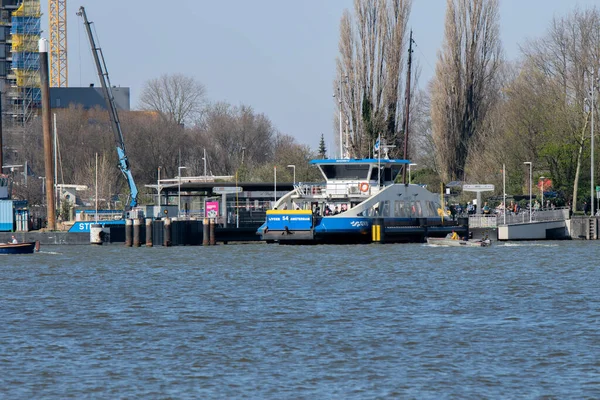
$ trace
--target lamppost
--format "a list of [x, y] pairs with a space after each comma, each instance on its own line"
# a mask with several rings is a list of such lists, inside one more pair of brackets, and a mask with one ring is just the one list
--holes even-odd
[[590, 208], [591, 216], [594, 211], [594, 95], [595, 89], [594, 70], [592, 67], [591, 74], [592, 81], [591, 90], [591, 180], [590, 187], [591, 185], [590, 198]]
[[161, 194], [160, 196], [161, 190], [160, 182], [161, 170], [161, 166], [158, 166], [158, 170], [157, 187], [157, 202], [160, 207], [161, 203]]
[[545, 177], [543, 176], [542, 175], [539, 179], [541, 180], [541, 208], [543, 211], [544, 207], [544, 181]]
[[410, 184], [412, 182], [411, 177], [411, 166], [415, 166], [418, 164], [414, 163], [409, 163], [408, 167], [409, 183]]
[[529, 221], [531, 224], [532, 220], [532, 172], [532, 162], [524, 162], [524, 164], [529, 165], [529, 195], [530, 199], [529, 204]]
[[[342, 107], [342, 83], [340, 80], [338, 83], [338, 93], [337, 93], [339, 112], [339, 130], [340, 152], [340, 159], [346, 158], [346, 151], [344, 142], [343, 137], [343, 130]], [[344, 82], [347, 84], [350, 79], [346, 73]], [[336, 94], [334, 92], [333, 97], [336, 97]]]
[[297, 166], [293, 165], [289, 164], [291, 165], [288, 165], [286, 166], [293, 169], [293, 183], [295, 186], [296, 180], [295, 167]]
[[187, 168], [184, 166], [179, 166], [178, 169], [178, 219], [180, 215], [181, 205], [181, 170]]

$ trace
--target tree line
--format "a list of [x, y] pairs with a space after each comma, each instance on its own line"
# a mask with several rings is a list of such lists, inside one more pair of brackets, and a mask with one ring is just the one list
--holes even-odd
[[[408, 28], [413, 0], [354, 0], [354, 7], [341, 16], [339, 50], [333, 87], [335, 92], [334, 137], [338, 141], [339, 110], [346, 133], [348, 156], [357, 158], [371, 156], [374, 140], [379, 137], [392, 148], [390, 157], [404, 157], [404, 142], [408, 136], [406, 157], [419, 165], [412, 173], [413, 178], [434, 188], [451, 181], [495, 184], [497, 196], [501, 191], [505, 171], [508, 194], [528, 193], [529, 162], [533, 163], [533, 186], [543, 176], [551, 179], [553, 191], [574, 208], [589, 196], [592, 172], [598, 177], [598, 162], [591, 163], [591, 143], [592, 115], [598, 115], [598, 81], [600, 65], [600, 13], [597, 7], [575, 8], [566, 15], [553, 17], [544, 36], [522, 42], [519, 60], [505, 59], [500, 35], [499, 0], [447, 0], [443, 43], [437, 57], [434, 76], [424, 89], [418, 89], [421, 70], [418, 56], [414, 58], [410, 88], [405, 83], [410, 38]], [[287, 165], [295, 165], [297, 182], [322, 180], [307, 161], [327, 155], [323, 137], [313, 150], [278, 130], [266, 115], [254, 111], [251, 106], [207, 102], [204, 85], [192, 78], [173, 73], [146, 82], [141, 97], [141, 111], [120, 112], [132, 172], [139, 187], [156, 182], [159, 166], [163, 177], [176, 177], [180, 165], [186, 166], [185, 175], [204, 175], [204, 151], [208, 175], [237, 175], [239, 181], [272, 181], [274, 166], [279, 166], [278, 179], [292, 181], [292, 170]], [[100, 197], [108, 200], [113, 193], [126, 193], [126, 184], [118, 172], [115, 148], [106, 111], [72, 108], [56, 111], [59, 140], [59, 182], [95, 185], [95, 154], [99, 153]], [[43, 174], [41, 131], [40, 122], [36, 120], [22, 133], [11, 135], [5, 142], [7, 163], [22, 164], [26, 161], [38, 176]], [[29, 179], [27, 187], [20, 186], [19, 197], [33, 199], [42, 193], [40, 179]], [[414, 45], [418, 48], [419, 35], [416, 31]], [[596, 139], [593, 149], [599, 154]]]
[[[424, 89], [418, 89], [421, 68], [417, 59], [410, 88], [411, 98], [407, 158], [419, 165], [412, 175], [433, 187], [456, 180], [471, 183], [494, 183], [497, 195], [502, 193], [503, 164], [507, 175], [507, 193], [512, 194], [528, 193], [529, 161], [533, 164], [533, 187], [542, 176], [551, 179], [553, 189], [565, 204], [571, 203], [574, 208], [589, 198], [591, 181], [591, 114], [598, 114], [597, 98], [600, 61], [600, 13], [597, 7], [580, 8], [575, 6], [568, 15], [556, 16], [549, 22], [544, 36], [521, 43], [519, 60], [508, 60], [504, 57], [500, 33], [499, 0], [447, 0], [443, 43], [437, 57], [434, 76]], [[406, 98], [401, 97], [408, 42], [407, 28], [413, 0], [354, 0], [353, 12], [348, 11], [341, 17], [337, 76], [333, 84], [348, 89], [340, 92], [341, 102], [336, 101], [350, 132], [350, 145], [356, 157], [369, 156], [374, 138], [380, 135], [390, 144], [396, 145], [392, 156], [404, 157], [400, 143], [404, 141], [404, 126]], [[596, 158], [593, 168], [596, 180], [599, 176]], [[338, 108], [333, 117], [337, 127]], [[593, 149], [599, 154], [597, 139]], [[418, 32], [415, 41], [418, 48]]]
[[[125, 144], [132, 174], [138, 187], [142, 204], [151, 202], [153, 190], [147, 190], [143, 185], [156, 183], [159, 176], [163, 179], [176, 177], [180, 166], [185, 166], [181, 176], [237, 176], [238, 182], [273, 182], [274, 167], [278, 165], [277, 180], [293, 182], [293, 170], [286, 165], [296, 165], [295, 172], [297, 181], [318, 181], [315, 168], [309, 168], [308, 161], [319, 156], [307, 146], [297, 143], [294, 138], [279, 131], [265, 114], [255, 112], [249, 105], [236, 106], [222, 102], [210, 103], [206, 100], [204, 86], [192, 78], [176, 74], [162, 76], [146, 83], [141, 96], [141, 111], [119, 111]], [[89, 110], [73, 105], [66, 109], [55, 109], [58, 143], [58, 183], [86, 185], [88, 190], [79, 194], [88, 201], [95, 198], [96, 187], [101, 207], [115, 207], [115, 195], [120, 195], [121, 204], [125, 203], [129, 191], [127, 183], [117, 167], [118, 161], [114, 137], [106, 110], [98, 108]], [[23, 169], [15, 170], [14, 198], [29, 200], [30, 204], [43, 204], [43, 180], [37, 178], [44, 175], [43, 148], [41, 118], [36, 118], [21, 132], [8, 135], [4, 141], [6, 163], [24, 165], [26, 161], [31, 176], [18, 178]], [[99, 181], [96, 186], [96, 170]]]

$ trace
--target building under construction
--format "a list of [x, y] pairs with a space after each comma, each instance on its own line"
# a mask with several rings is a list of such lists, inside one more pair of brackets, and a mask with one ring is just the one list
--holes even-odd
[[41, 32], [41, 9], [39, 0], [1, 0], [0, 9], [0, 86], [2, 105], [2, 115], [4, 124], [11, 126], [23, 126], [29, 121], [40, 106], [41, 97], [40, 86], [38, 44]]
[[[1, 126], [13, 130], [24, 126], [36, 116], [41, 105], [40, 77], [38, 48], [41, 35], [41, 11], [40, 0], [0, 0], [0, 101], [2, 121]], [[66, 36], [66, 0], [48, 0], [48, 8], [50, 56], [50, 77], [52, 108], [66, 108], [73, 104], [82, 106], [86, 109], [106, 106], [100, 88], [94, 88], [91, 82], [89, 87], [68, 88]], [[129, 88], [115, 88], [117, 104], [120, 109], [129, 110]]]
[[23, 0], [17, 9], [12, 12], [10, 33], [12, 37], [12, 73], [8, 77], [11, 87], [7, 93], [9, 100], [8, 111], [12, 112], [12, 122], [16, 125], [25, 125], [32, 117], [41, 104], [39, 46], [41, 31], [41, 9], [39, 0]]

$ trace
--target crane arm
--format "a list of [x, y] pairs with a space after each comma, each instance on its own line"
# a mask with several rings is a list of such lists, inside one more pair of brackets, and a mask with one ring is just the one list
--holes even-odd
[[101, 48], [97, 47], [90, 27], [91, 23], [87, 18], [84, 7], [80, 7], [78, 14], [83, 17], [84, 23], [91, 47], [107, 108], [109, 112], [111, 125], [113, 132], [119, 160], [119, 168], [125, 177], [129, 186], [131, 197], [129, 205], [132, 208], [137, 206], [137, 200], [138, 190], [131, 172], [124, 142], [119, 118], [106, 65]]

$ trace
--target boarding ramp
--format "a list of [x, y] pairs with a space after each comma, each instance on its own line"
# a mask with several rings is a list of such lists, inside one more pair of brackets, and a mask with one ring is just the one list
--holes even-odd
[[[500, 225], [510, 225], [525, 224], [530, 222], [529, 211], [525, 210], [517, 214], [509, 213], [505, 215], [501, 213], [492, 215], [469, 215], [469, 228], [496, 228]], [[531, 222], [542, 222], [565, 221], [569, 219], [569, 207], [563, 207], [547, 210], [534, 210], [531, 216]]]
[[569, 236], [567, 222], [569, 219], [570, 213], [568, 207], [545, 210], [534, 210], [530, 217], [529, 210], [523, 211], [517, 214], [473, 215], [469, 216], [469, 230], [487, 230], [492, 229], [497, 231], [498, 240], [538, 240], [552, 238], [561, 238]]

